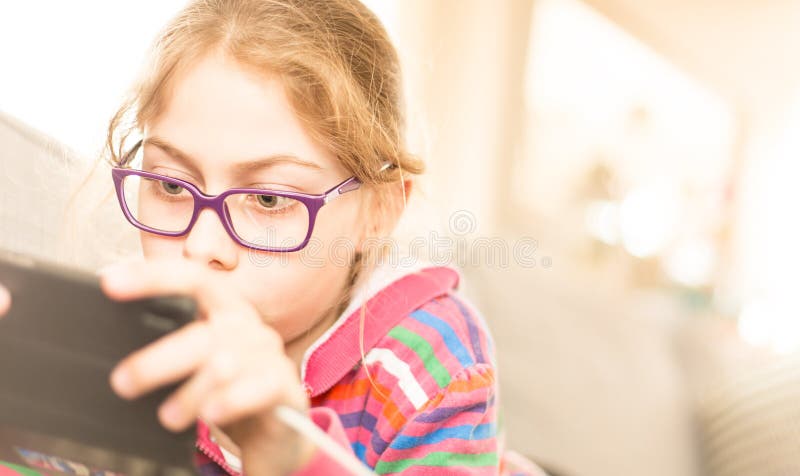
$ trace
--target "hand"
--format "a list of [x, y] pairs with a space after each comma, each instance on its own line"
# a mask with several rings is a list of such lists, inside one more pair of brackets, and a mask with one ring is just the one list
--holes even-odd
[[7, 313], [10, 308], [11, 302], [11, 296], [7, 289], [0, 285], [0, 317]]
[[159, 420], [167, 428], [176, 432], [185, 429], [199, 417], [223, 430], [239, 448], [245, 473], [251, 476], [285, 474], [298, 469], [309, 460], [313, 452], [311, 443], [273, 418], [272, 409], [281, 403], [306, 412], [309, 404], [294, 364], [285, 354], [282, 339], [273, 329], [264, 323], [253, 306], [222, 280], [219, 272], [184, 261], [152, 261], [116, 265], [101, 272], [103, 289], [111, 298], [123, 300], [160, 295], [191, 295], [197, 300], [200, 313], [198, 320], [127, 356], [112, 372], [111, 383], [115, 392], [123, 398], [133, 399], [164, 385], [187, 379], [159, 408]]

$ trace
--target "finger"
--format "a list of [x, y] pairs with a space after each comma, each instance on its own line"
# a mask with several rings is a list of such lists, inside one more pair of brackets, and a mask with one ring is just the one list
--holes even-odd
[[189, 295], [194, 297], [202, 309], [229, 309], [238, 301], [230, 299], [220, 285], [219, 278], [210, 270], [197, 264], [183, 260], [153, 260], [128, 263], [120, 263], [105, 268], [100, 272], [102, 289], [113, 299], [126, 300], [155, 296], [176, 295]]
[[241, 370], [234, 355], [228, 352], [219, 352], [212, 356], [204, 367], [170, 396], [159, 409], [159, 418], [162, 424], [168, 429], [176, 432], [184, 429], [194, 422], [199, 415], [203, 403], [209, 394], [213, 393], [214, 389], [226, 385], [234, 379]]
[[111, 377], [112, 388], [120, 396], [127, 399], [136, 398], [157, 388], [187, 377], [203, 364], [207, 358], [207, 354], [212, 342], [211, 332], [207, 323], [196, 321], [127, 356], [113, 371]]
[[206, 403], [201, 410], [201, 416], [208, 422], [219, 425], [226, 425], [252, 415], [260, 413], [275, 406], [279, 402], [286, 399], [285, 393], [288, 388], [301, 387], [287, 370], [280, 370], [276, 372], [273, 366], [268, 373], [261, 371], [253, 372], [248, 376], [235, 380], [229, 385], [220, 388], [207, 397]]
[[11, 296], [7, 289], [0, 285], [0, 317], [7, 313], [10, 308], [11, 304]]

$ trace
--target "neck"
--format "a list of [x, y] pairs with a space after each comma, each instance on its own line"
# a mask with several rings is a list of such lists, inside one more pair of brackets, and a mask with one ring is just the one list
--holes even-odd
[[336, 306], [326, 313], [318, 320], [306, 331], [299, 336], [289, 341], [285, 342], [284, 349], [286, 354], [295, 364], [298, 371], [302, 364], [302, 360], [307, 349], [334, 324], [344, 307]]
[[350, 273], [347, 280], [347, 284], [343, 287], [341, 295], [343, 297], [338, 303], [334, 305], [325, 313], [306, 331], [299, 336], [285, 342], [284, 347], [286, 355], [294, 362], [298, 371], [301, 369], [302, 361], [305, 354], [309, 347], [332, 326], [349, 305], [352, 291], [355, 286], [356, 280], [359, 276], [360, 262], [360, 255], [358, 255], [355, 263], [351, 266]]

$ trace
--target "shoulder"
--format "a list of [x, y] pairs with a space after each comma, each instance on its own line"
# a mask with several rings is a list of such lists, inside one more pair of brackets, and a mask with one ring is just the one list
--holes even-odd
[[390, 390], [402, 413], [413, 413], [433, 404], [456, 386], [486, 387], [490, 390], [494, 383], [494, 354], [491, 336], [483, 319], [474, 307], [461, 297], [451, 291], [429, 300], [419, 307], [406, 315], [365, 355], [364, 363], [376, 379], [383, 382]]

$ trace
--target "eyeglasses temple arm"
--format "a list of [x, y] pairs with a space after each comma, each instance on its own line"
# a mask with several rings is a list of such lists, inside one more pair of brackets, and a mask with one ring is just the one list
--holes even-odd
[[349, 179], [325, 193], [324, 198], [325, 203], [327, 203], [339, 196], [343, 194], [351, 191], [356, 190], [363, 184], [357, 177], [354, 176]]

